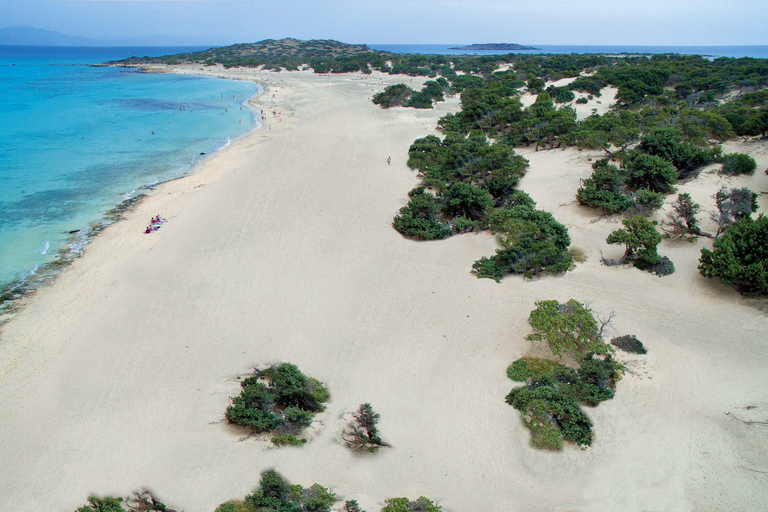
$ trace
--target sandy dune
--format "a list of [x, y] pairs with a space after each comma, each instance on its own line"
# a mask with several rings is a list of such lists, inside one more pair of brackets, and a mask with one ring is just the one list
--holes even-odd
[[[3, 327], [0, 353], [0, 511], [72, 511], [91, 493], [124, 495], [145, 485], [171, 505], [189, 512], [212, 512], [219, 503], [249, 493], [265, 468], [275, 467], [294, 483], [321, 483], [372, 512], [391, 496], [430, 496], [450, 511], [636, 511], [763, 510], [768, 496], [768, 427], [740, 423], [724, 413], [748, 420], [768, 421], [768, 321], [763, 302], [742, 299], [731, 288], [697, 275], [698, 249], [709, 242], [661, 244], [660, 253], [673, 259], [678, 272], [662, 279], [632, 268], [609, 268], [599, 265], [599, 249], [609, 257], [622, 251], [603, 242], [620, 221], [578, 206], [573, 196], [597, 154], [572, 150], [524, 151], [532, 166], [520, 186], [569, 228], [574, 245], [584, 249], [588, 259], [566, 275], [529, 281], [512, 275], [499, 284], [470, 274], [473, 260], [492, 253], [496, 243], [486, 234], [457, 236], [441, 242], [420, 243], [402, 238], [389, 224], [418, 178], [405, 164], [411, 141], [434, 132], [437, 117], [458, 109], [458, 97], [441, 104], [434, 112], [405, 109], [380, 110], [369, 97], [404, 77], [349, 75], [333, 76], [229, 70], [229, 76], [254, 79], [266, 87], [254, 103], [268, 112], [265, 127], [210, 158], [194, 176], [165, 185], [121, 222], [108, 228], [52, 286], [39, 291], [15, 319]], [[649, 348], [648, 356], [620, 356], [630, 368], [614, 399], [586, 412], [595, 422], [594, 446], [585, 452], [569, 445], [561, 454], [533, 450], [517, 412], [503, 402], [513, 383], [504, 376], [507, 364], [529, 351], [527, 316], [537, 299], [586, 301], [601, 317], [616, 312], [609, 335], [635, 334]], [[229, 397], [239, 392], [236, 376], [276, 361], [289, 361], [328, 384], [332, 397], [305, 447], [273, 449], [222, 422]], [[368, 401], [381, 416], [380, 433], [393, 447], [371, 458], [352, 455], [337, 441], [343, 414]], [[738, 144], [758, 158], [759, 172], [753, 178], [721, 178], [710, 169], [681, 188], [711, 210], [710, 196], [722, 183], [768, 191], [766, 144]], [[148, 219], [159, 212], [169, 221], [158, 233], [143, 235]]]

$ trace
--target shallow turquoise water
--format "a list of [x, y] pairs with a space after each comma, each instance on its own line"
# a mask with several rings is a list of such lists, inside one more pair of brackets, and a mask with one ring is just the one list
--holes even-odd
[[160, 55], [182, 51], [177, 48], [68, 48], [0, 47], [0, 82], [3, 86], [0, 96], [0, 285], [22, 279], [55, 257], [58, 250], [74, 242], [70, 231], [80, 230], [83, 234], [92, 224], [100, 221], [106, 211], [133, 195], [143, 186], [174, 178], [186, 172], [202, 158], [201, 153], [211, 153], [227, 144], [229, 140], [255, 128], [254, 116], [242, 103], [257, 91], [256, 84], [211, 78], [165, 74], [146, 74], [124, 69], [92, 67], [87, 64], [136, 55]]

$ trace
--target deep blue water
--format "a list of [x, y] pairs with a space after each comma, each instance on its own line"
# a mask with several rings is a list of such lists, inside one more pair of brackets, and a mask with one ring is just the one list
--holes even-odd
[[153, 56], [197, 50], [201, 48], [89, 48], [0, 46], [0, 81], [3, 85], [0, 97], [0, 285], [30, 276], [41, 266], [53, 260], [59, 250], [77, 242], [70, 232], [78, 230], [83, 233], [102, 220], [106, 211], [136, 194], [140, 187], [181, 176], [201, 159], [200, 153], [212, 153], [255, 126], [254, 118], [243, 102], [258, 91], [254, 83], [170, 74], [148, 74], [121, 68], [93, 67], [89, 64], [135, 56]]
[[452, 50], [448, 48], [468, 45], [454, 44], [419, 44], [415, 45], [407, 44], [368, 44], [371, 49], [399, 53], [436, 54], [457, 55], [467, 54], [476, 55], [486, 55], [516, 53], [523, 54], [567, 54], [574, 53], [583, 54], [596, 53], [617, 54], [628, 53], [632, 54], [639, 53], [657, 54], [662, 53], [674, 53], [686, 55], [701, 55], [709, 57], [743, 57], [768, 58], [768, 46], [632, 46], [610, 45], [548, 45], [524, 44], [538, 49], [536, 50], [514, 51], [476, 51]]

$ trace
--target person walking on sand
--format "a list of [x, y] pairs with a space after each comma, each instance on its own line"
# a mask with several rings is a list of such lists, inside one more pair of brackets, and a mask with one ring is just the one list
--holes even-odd
[[387, 164], [390, 165], [391, 165], [391, 157], [388, 157], [387, 160]]

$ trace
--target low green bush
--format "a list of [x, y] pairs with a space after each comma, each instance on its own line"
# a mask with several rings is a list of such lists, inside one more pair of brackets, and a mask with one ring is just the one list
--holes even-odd
[[675, 272], [675, 267], [673, 262], [669, 258], [665, 256], [661, 256], [657, 262], [651, 265], [644, 269], [645, 270], [652, 273], [657, 276], [662, 277], [670, 275]]
[[576, 100], [576, 104], [586, 104], [588, 103], [588, 99], [584, 97], [581, 97]]
[[635, 204], [631, 194], [627, 192], [625, 184], [626, 180], [626, 173], [614, 165], [609, 163], [609, 159], [600, 159], [592, 164], [593, 172], [591, 176], [583, 181], [582, 185], [577, 191], [577, 198], [582, 205], [603, 209], [607, 213], [611, 214], [624, 212]]
[[525, 387], [514, 388], [506, 397], [506, 402], [521, 412], [525, 425], [531, 430], [537, 446], [553, 449], [559, 449], [563, 439], [581, 445], [590, 446], [592, 441], [591, 421], [581, 410], [576, 402], [548, 386], [542, 386], [532, 389]]
[[307, 443], [307, 440], [299, 438], [292, 434], [280, 434], [282, 435], [275, 436], [271, 438], [271, 442], [276, 446], [300, 446]]
[[507, 369], [507, 375], [511, 380], [519, 382], [524, 382], [533, 377], [540, 377], [551, 374], [554, 367], [559, 366], [556, 362], [548, 359], [529, 357], [524, 357], [513, 362]]
[[752, 175], [756, 171], [757, 165], [753, 157], [742, 153], [730, 153], [722, 156], [722, 174], [739, 175], [745, 174]]
[[323, 403], [329, 399], [327, 390], [320, 381], [305, 376], [296, 366], [289, 363], [280, 363], [263, 370], [241, 382], [242, 390], [240, 395], [232, 398], [232, 402], [226, 411], [226, 418], [232, 423], [252, 428], [255, 433], [272, 432], [276, 434], [297, 434], [305, 427], [310, 426], [314, 414], [325, 409]]
[[623, 335], [625, 336], [616, 337], [611, 340], [611, 344], [626, 352], [643, 355], [647, 354], [647, 350], [642, 343], [637, 338], [635, 335]]
[[555, 300], [536, 301], [536, 308], [529, 314], [529, 322], [534, 331], [526, 337], [531, 341], [542, 341], [546, 343], [554, 355], [572, 355], [579, 359], [590, 353], [606, 354], [612, 352], [612, 348], [603, 342], [600, 328], [590, 309], [573, 299], [561, 304]]
[[702, 248], [698, 267], [701, 274], [706, 277], [718, 277], [723, 283], [740, 285], [744, 291], [755, 292], [768, 296], [768, 217], [761, 215], [755, 220], [748, 216], [742, 217], [732, 225], [719, 237], [714, 241], [712, 250]]
[[442, 507], [437, 505], [431, 500], [422, 496], [417, 499], [412, 501], [405, 497], [390, 498], [385, 501], [385, 505], [381, 512], [442, 512]]
[[242, 500], [234, 500], [221, 504], [214, 512], [330, 512], [332, 506], [337, 500], [336, 495], [317, 483], [308, 488], [304, 488], [300, 485], [290, 485], [276, 470], [268, 470], [262, 473], [259, 486]]
[[637, 202], [640, 205], [648, 209], [653, 210], [660, 208], [664, 202], [664, 196], [661, 192], [656, 192], [646, 188], [642, 188], [637, 190], [636, 194]]

